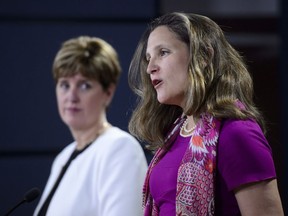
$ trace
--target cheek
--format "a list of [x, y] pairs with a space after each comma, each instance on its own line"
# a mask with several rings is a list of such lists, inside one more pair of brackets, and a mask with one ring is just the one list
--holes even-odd
[[58, 104], [58, 107], [60, 105], [63, 100], [63, 97], [58, 93], [56, 93], [56, 100]]
[[88, 109], [92, 110], [93, 113], [94, 110], [98, 110], [97, 111], [103, 107], [104, 106], [103, 104], [105, 103], [104, 98], [103, 96], [98, 94], [99, 95], [94, 95], [89, 98], [86, 99], [88, 100], [83, 100], [83, 101], [86, 105], [88, 108]]
[[175, 80], [177, 80], [178, 90], [182, 93], [186, 92], [190, 83], [188, 75], [186, 71], [183, 71], [183, 73], [177, 75], [179, 76], [175, 77]]
[[174, 80], [172, 81], [176, 82], [177, 80], [177, 84], [180, 85], [184, 86], [185, 83], [186, 85], [189, 81], [188, 71], [184, 68], [177, 67], [179, 68], [173, 71], [173, 78]]
[[63, 96], [59, 95], [61, 94], [56, 93], [56, 99], [58, 110], [60, 114], [63, 112], [64, 100]]

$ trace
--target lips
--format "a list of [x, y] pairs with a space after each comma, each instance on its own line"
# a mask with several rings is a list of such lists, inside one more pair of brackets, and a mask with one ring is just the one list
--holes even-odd
[[155, 87], [153, 88], [157, 88], [162, 82], [162, 80], [157, 79], [153, 79], [155, 80], [152, 80], [152, 85]]
[[80, 109], [75, 107], [70, 107], [66, 108], [67, 111], [75, 113], [76, 112], [80, 111]]

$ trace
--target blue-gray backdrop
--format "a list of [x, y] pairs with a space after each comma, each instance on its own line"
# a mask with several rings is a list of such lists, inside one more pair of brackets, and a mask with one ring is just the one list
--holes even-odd
[[[72, 141], [70, 133], [58, 116], [51, 70], [52, 61], [62, 42], [70, 38], [85, 35], [101, 37], [113, 45], [119, 53], [123, 71], [118, 88], [109, 112], [109, 120], [114, 124], [125, 130], [135, 101], [134, 96], [129, 89], [127, 81], [127, 73], [130, 61], [139, 39], [148, 22], [153, 18], [168, 10], [163, 5], [165, 1], [149, 0], [125, 0], [121, 1], [111, 0], [58, 0], [42, 1], [0, 0], [0, 73], [1, 79], [0, 90], [2, 101], [0, 108], [1, 117], [0, 152], [0, 216], [21, 199], [23, 194], [32, 187], [43, 189], [50, 171], [50, 167], [55, 156], [62, 148]], [[255, 81], [256, 100], [266, 115], [271, 129], [267, 135], [274, 152], [276, 165], [283, 202], [286, 206], [287, 187], [283, 184], [288, 179], [283, 166], [288, 164], [284, 151], [288, 149], [284, 144], [288, 118], [286, 113], [288, 100], [286, 95], [280, 93], [287, 92], [287, 83], [288, 77], [284, 70], [288, 67], [285, 55], [288, 50], [286, 41], [282, 40], [282, 47], [280, 51], [277, 41], [287, 37], [287, 2], [283, 0], [282, 5], [282, 16], [252, 16], [247, 17], [235, 16], [215, 16], [216, 21], [232, 33], [230, 39], [234, 46], [246, 56]], [[19, 207], [13, 215], [31, 215], [38, 201]], [[253, 37], [241, 39], [241, 35], [248, 33], [258, 37]], [[263, 43], [259, 43], [258, 38], [265, 38], [268, 34], [269, 39]], [[148, 162], [152, 155], [146, 152]], [[193, 0], [189, 12], [193, 12]]]

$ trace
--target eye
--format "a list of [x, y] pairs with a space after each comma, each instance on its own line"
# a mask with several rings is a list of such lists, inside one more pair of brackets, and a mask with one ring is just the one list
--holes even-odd
[[58, 84], [59, 88], [65, 90], [69, 89], [69, 85], [67, 81], [63, 80], [64, 81], [59, 81]]
[[161, 49], [160, 52], [160, 56], [164, 56], [170, 53], [169, 52], [169, 51], [165, 49]]
[[80, 89], [83, 90], [88, 90], [92, 87], [90, 83], [86, 82], [84, 82], [80, 84]]

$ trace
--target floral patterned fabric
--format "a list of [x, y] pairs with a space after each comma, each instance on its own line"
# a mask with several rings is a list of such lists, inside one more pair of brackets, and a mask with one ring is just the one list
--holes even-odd
[[[215, 190], [214, 185], [216, 170], [216, 148], [219, 136], [221, 122], [208, 114], [203, 114], [199, 120], [193, 133], [188, 147], [185, 153], [178, 171], [176, 201], [176, 216], [207, 216], [214, 215], [215, 206], [214, 199]], [[149, 166], [143, 190], [143, 198], [144, 216], [159, 216], [159, 211], [150, 193], [149, 186], [149, 181], [151, 172], [156, 164], [161, 160], [175, 140], [186, 117], [179, 117], [174, 123], [170, 132], [169, 132], [165, 141], [165, 145], [156, 152]]]

